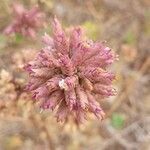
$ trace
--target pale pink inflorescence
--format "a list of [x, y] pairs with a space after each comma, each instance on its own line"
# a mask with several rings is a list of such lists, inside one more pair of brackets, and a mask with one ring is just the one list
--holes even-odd
[[28, 63], [24, 68], [29, 72], [30, 80], [27, 86], [27, 90], [32, 91], [33, 98], [39, 102], [42, 109], [56, 110], [56, 116], [58, 121], [66, 121], [70, 115], [78, 122], [84, 122], [87, 118], [87, 113], [90, 112], [94, 114], [98, 119], [103, 119], [105, 114], [102, 109], [99, 102], [95, 99], [95, 95], [99, 95], [100, 99], [107, 97], [112, 96], [117, 92], [115, 90], [112, 86], [112, 81], [114, 78], [114, 74], [106, 70], [109, 65], [112, 64], [116, 57], [109, 47], [106, 47], [104, 42], [94, 42], [90, 40], [86, 40], [83, 38], [82, 29], [79, 27], [72, 29], [68, 38], [62, 28], [58, 20], [55, 18], [52, 25], [53, 29], [53, 38], [46, 34], [44, 35], [42, 40], [45, 46], [37, 55], [34, 60]]
[[41, 27], [43, 26], [44, 22], [44, 17], [45, 15], [39, 10], [38, 6], [35, 6], [29, 10], [26, 10], [23, 6], [23, 5], [16, 3], [15, 2], [12, 6], [13, 11], [13, 15], [14, 15], [13, 19], [11, 23], [8, 27], [5, 28], [4, 33], [7, 35], [14, 33], [20, 33], [21, 35], [30, 37], [35, 38], [37, 30]]

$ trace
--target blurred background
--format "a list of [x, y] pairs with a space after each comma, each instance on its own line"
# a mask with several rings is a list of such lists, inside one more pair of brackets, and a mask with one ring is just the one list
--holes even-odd
[[[150, 150], [150, 73], [150, 4], [150, 0], [94, 0], [21, 0], [15, 1], [22, 4], [28, 9], [37, 4], [46, 15], [46, 20], [45, 27], [39, 30], [36, 40], [23, 37], [19, 35], [9, 36], [2, 34], [6, 26], [8, 26], [12, 19], [12, 12], [11, 8], [12, 0], [0, 0], [0, 150]], [[24, 63], [32, 59], [37, 51], [42, 47], [41, 40], [41, 36], [46, 32], [51, 34], [50, 22], [55, 14], [62, 23], [64, 27], [69, 27], [79, 25], [84, 28], [88, 37], [93, 39], [102, 41], [106, 40], [109, 46], [113, 48], [119, 56], [119, 61], [114, 64], [112, 68], [116, 73], [116, 78], [114, 85], [118, 92], [117, 96], [104, 100], [101, 104], [107, 115], [105, 120], [101, 121], [91, 118], [82, 125], [77, 126], [71, 121], [65, 124], [58, 123], [52, 113], [47, 111], [42, 112], [34, 105], [29, 94], [25, 93], [23, 89], [27, 79], [27, 74], [21, 68]]]

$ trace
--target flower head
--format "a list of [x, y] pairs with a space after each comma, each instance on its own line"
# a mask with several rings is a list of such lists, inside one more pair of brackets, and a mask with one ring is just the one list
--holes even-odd
[[53, 29], [53, 38], [46, 34], [43, 36], [42, 40], [45, 46], [37, 55], [34, 60], [28, 63], [25, 68], [29, 73], [30, 78], [29, 82], [27, 86], [27, 90], [31, 91], [33, 95], [34, 99], [40, 102], [40, 108], [45, 109], [56, 110], [56, 116], [58, 121], [66, 121], [69, 115], [74, 117], [76, 121], [80, 122], [84, 122], [85, 119], [87, 119], [87, 113], [90, 112], [94, 114], [98, 119], [103, 119], [105, 114], [102, 109], [99, 102], [96, 100], [95, 95], [97, 94], [104, 98], [114, 95], [116, 92], [112, 86], [112, 82], [114, 78], [114, 74], [108, 71], [107, 67], [112, 64], [116, 57], [112, 50], [105, 45], [105, 43], [89, 41], [83, 39], [83, 34], [82, 29], [78, 27], [73, 29], [70, 32], [70, 37], [66, 36], [66, 35], [59, 22], [55, 17], [52, 25]]
[[24, 5], [14, 3], [12, 6], [14, 15], [14, 19], [13, 20], [9, 26], [5, 28], [4, 33], [7, 35], [14, 33], [19, 33], [23, 35], [24, 36], [28, 36], [34, 38], [35, 38], [36, 34], [36, 30], [43, 25], [43, 22], [44, 14], [40, 12], [38, 6], [34, 6], [31, 10], [27, 10], [22, 6]]

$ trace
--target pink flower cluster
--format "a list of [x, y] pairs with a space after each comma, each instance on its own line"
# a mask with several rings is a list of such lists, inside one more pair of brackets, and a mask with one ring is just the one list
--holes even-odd
[[16, 3], [12, 5], [14, 16], [14, 18], [11, 24], [7, 27], [6, 28], [4, 31], [5, 34], [8, 35], [14, 33], [19, 33], [23, 35], [24, 36], [28, 36], [34, 38], [35, 38], [38, 27], [39, 29], [43, 24], [43, 22], [44, 14], [40, 12], [38, 6], [33, 7], [31, 10], [27, 10], [20, 4], [16, 4]]
[[39, 102], [42, 109], [46, 109], [55, 110], [56, 114], [57, 121], [61, 121], [63, 122], [67, 120], [69, 116], [73, 116], [74, 119], [78, 122], [84, 122], [87, 118], [87, 113], [90, 112], [94, 114], [98, 119], [103, 119], [105, 114], [102, 109], [99, 102], [95, 99], [95, 95], [99, 95], [100, 99], [107, 97], [112, 96], [117, 93], [112, 86], [112, 81], [114, 78], [114, 74], [105, 69], [111, 64], [112, 64], [116, 57], [109, 47], [106, 47], [104, 42], [94, 42], [91, 40], [85, 40], [83, 37], [83, 33], [81, 28], [79, 27], [72, 29], [69, 36], [66, 36], [66, 34], [63, 30], [58, 20], [55, 18], [52, 25], [53, 31], [53, 38], [46, 34], [44, 35], [42, 40], [45, 46], [37, 55], [34, 60], [30, 62], [25, 66], [25, 70], [29, 72], [30, 79], [28, 84], [26, 88], [33, 93], [33, 98]]

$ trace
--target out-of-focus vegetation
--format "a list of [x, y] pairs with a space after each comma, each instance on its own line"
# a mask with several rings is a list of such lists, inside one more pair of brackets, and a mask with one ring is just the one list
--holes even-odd
[[[0, 3], [0, 85], [0, 150], [87, 150], [150, 150], [150, 95], [149, 93], [150, 89], [150, 45], [150, 0], [90, 0], [19, 0], [25, 7], [30, 8], [37, 3], [41, 10], [46, 13], [47, 26], [39, 31], [36, 41], [17, 34], [17, 35], [8, 37], [3, 34], [3, 30], [11, 21], [11, 8], [10, 6], [13, 1], [9, 0], [1, 0]], [[22, 68], [23, 64], [33, 58], [37, 50], [41, 48], [40, 37], [46, 32], [50, 33], [50, 21], [55, 14], [63, 22], [64, 26], [70, 26], [79, 25], [83, 27], [88, 36], [95, 40], [108, 41], [109, 46], [113, 48], [119, 55], [119, 60], [112, 68], [117, 74], [114, 84], [118, 91], [117, 96], [107, 100], [102, 101], [101, 104], [107, 115], [106, 119], [101, 122], [89, 116], [89, 120], [84, 125], [77, 126], [71, 121], [64, 125], [57, 123], [51, 112], [45, 111], [41, 113], [39, 109], [33, 104], [31, 96], [24, 91], [24, 87], [27, 77]]]

